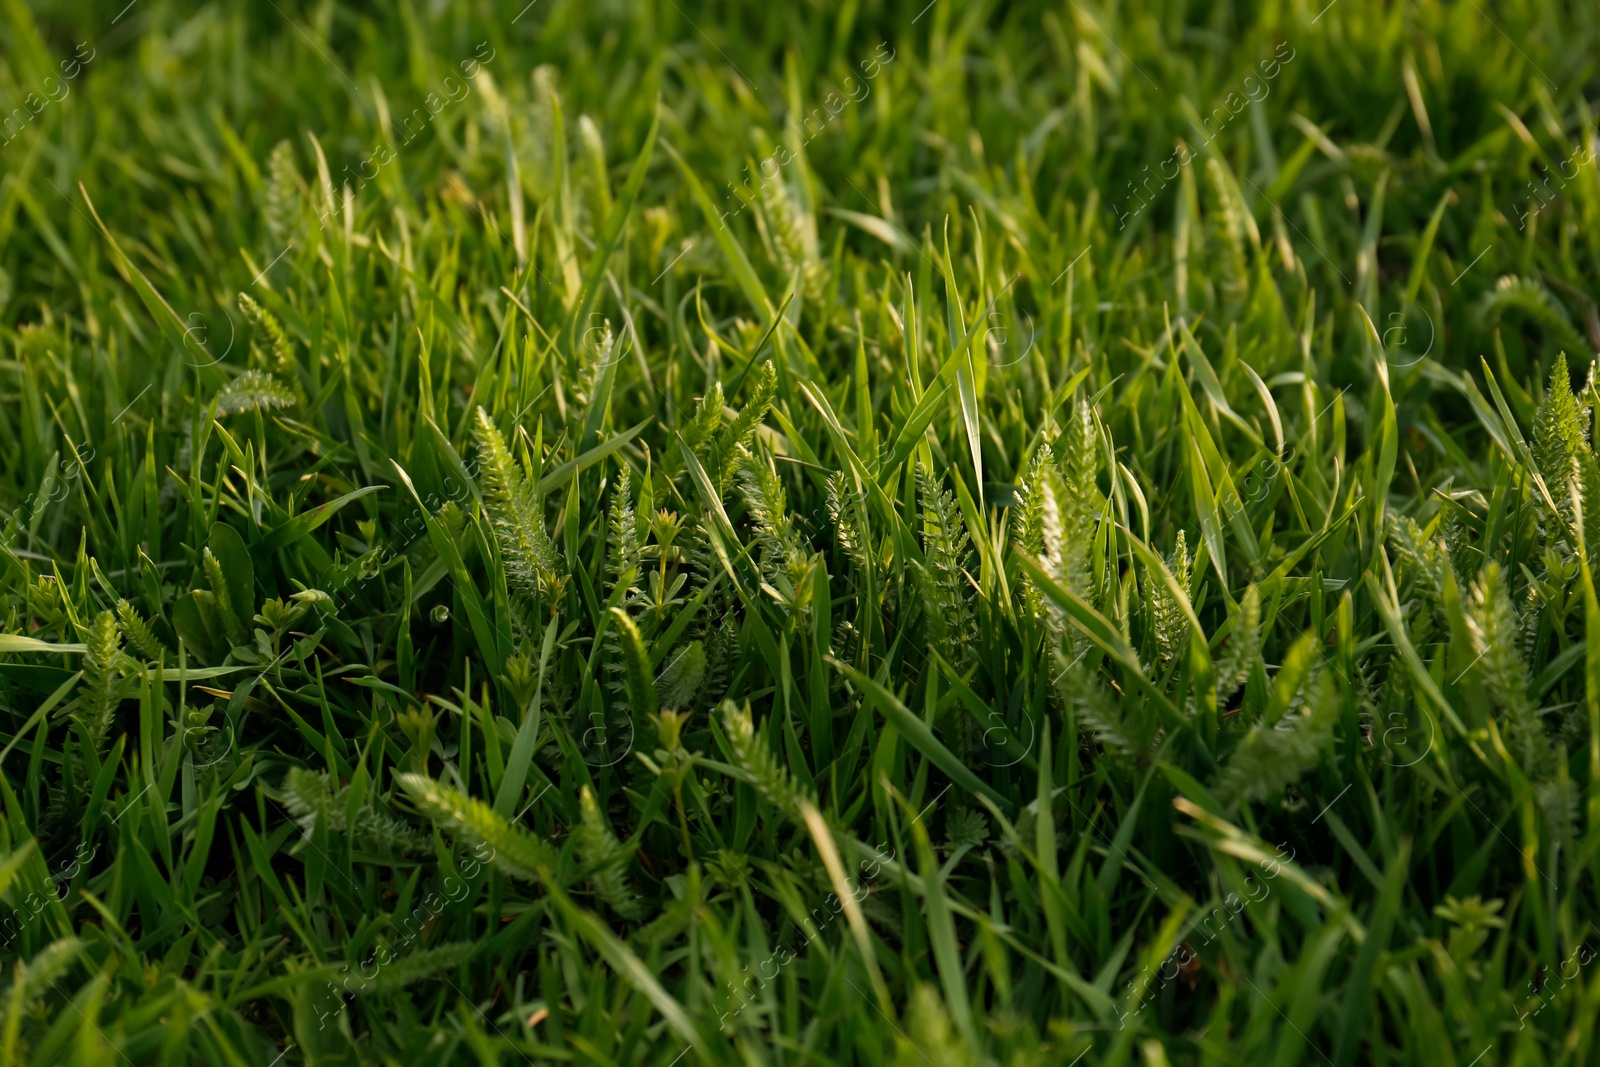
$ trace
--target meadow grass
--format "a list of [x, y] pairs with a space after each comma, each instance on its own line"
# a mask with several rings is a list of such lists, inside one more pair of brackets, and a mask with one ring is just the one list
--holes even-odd
[[1600, 462], [1590, 442], [1600, 403], [1600, 181], [1595, 119], [1600, 10], [1578, 0], [1372, 0], [698, 3], [603, 0], [206, 3], [1, 1], [0, 106], [0, 1064], [298, 1064], [1584, 1064], [1600, 1060], [1600, 626]]

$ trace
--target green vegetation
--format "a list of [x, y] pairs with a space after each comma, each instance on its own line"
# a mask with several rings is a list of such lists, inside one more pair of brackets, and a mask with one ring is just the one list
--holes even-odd
[[0, 0], [0, 1064], [1316, 1064], [1580, 1064], [1600, 1061], [1600, 600], [1600, 378], [1600, 168], [1595, 122], [1600, 9], [1578, 0], [1337, 0], [692, 4], [595, 0], [210, 3]]

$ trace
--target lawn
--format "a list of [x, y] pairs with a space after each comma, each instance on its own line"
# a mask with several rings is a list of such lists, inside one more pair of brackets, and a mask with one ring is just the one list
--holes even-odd
[[1591, 0], [912, 0], [634, 0], [0, 1], [0, 1065], [868, 1065], [1597, 1064], [1600, 1053], [1600, 457], [1592, 444], [1600, 406], [1600, 11]]

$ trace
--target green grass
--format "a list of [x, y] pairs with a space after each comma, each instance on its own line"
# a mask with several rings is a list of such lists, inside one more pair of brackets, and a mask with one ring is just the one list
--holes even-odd
[[0, 1064], [259, 1064], [1579, 1064], [1600, 1061], [1600, 626], [1600, 460], [1596, 453], [1600, 182], [1595, 120], [1600, 13], [1578, 0], [912, 3], [471, 2], [209, 4], [3, 1], [0, 80], [0, 939]]

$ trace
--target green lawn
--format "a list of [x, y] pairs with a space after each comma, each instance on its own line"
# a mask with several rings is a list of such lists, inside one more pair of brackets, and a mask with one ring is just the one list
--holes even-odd
[[693, 1], [0, 0], [0, 1065], [1035, 1064], [1596, 1064], [1600, 1053], [1600, 563], [1600, 380], [1590, 368], [1600, 344], [1600, 9], [1590, 0]]

